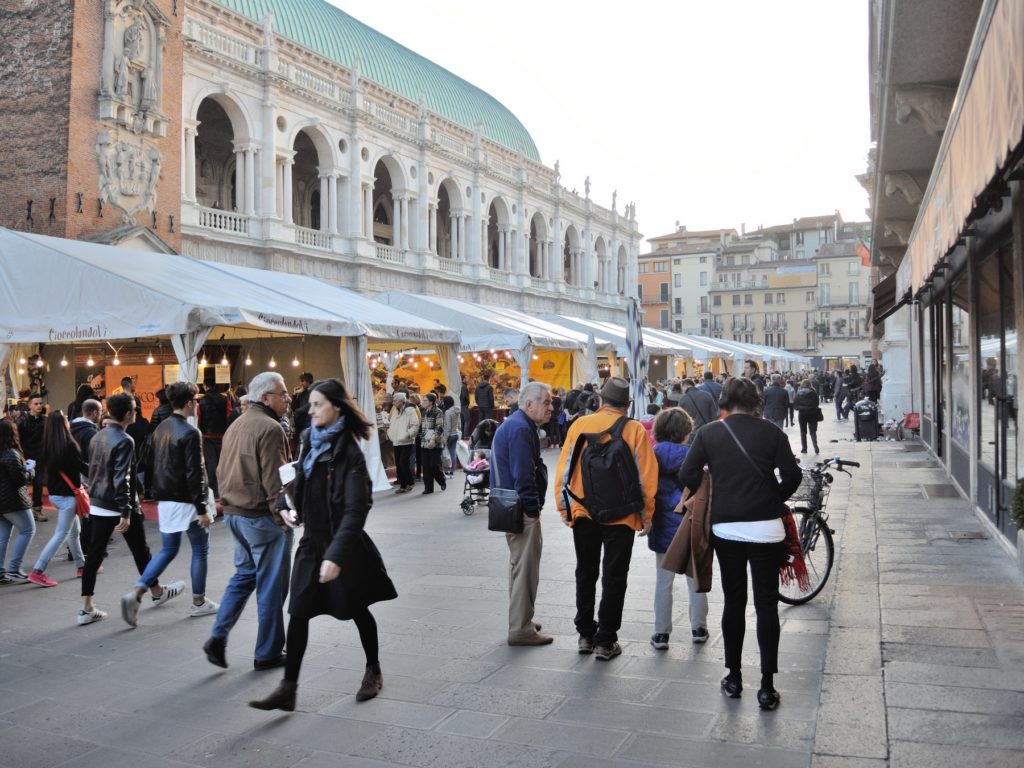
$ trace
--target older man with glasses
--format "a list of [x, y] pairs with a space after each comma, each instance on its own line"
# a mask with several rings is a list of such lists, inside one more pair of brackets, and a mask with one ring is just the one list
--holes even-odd
[[250, 407], [225, 432], [221, 458], [220, 492], [227, 526], [235, 539], [235, 572], [225, 590], [210, 637], [203, 647], [210, 663], [227, 668], [226, 647], [228, 634], [239, 618], [249, 597], [255, 589], [258, 608], [258, 631], [253, 668], [260, 670], [283, 666], [285, 637], [283, 611], [290, 569], [291, 525], [278, 513], [278, 501], [283, 489], [278, 468], [290, 461], [288, 442], [279, 419], [288, 411], [290, 398], [284, 379], [276, 372], [262, 372], [252, 380], [248, 389]]

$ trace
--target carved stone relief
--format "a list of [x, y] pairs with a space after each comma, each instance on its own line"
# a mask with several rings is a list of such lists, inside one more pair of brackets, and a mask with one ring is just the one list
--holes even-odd
[[137, 134], [164, 136], [169, 119], [162, 113], [163, 73], [163, 58], [166, 33], [171, 21], [149, 0], [107, 0], [104, 17], [104, 42], [100, 96], [100, 118], [108, 119]]
[[890, 219], [883, 221], [884, 232], [887, 236], [892, 235], [896, 237], [902, 245], [907, 245], [913, 228], [913, 221], [907, 220]]
[[105, 131], [99, 131], [97, 136], [96, 151], [99, 168], [100, 198], [105, 202], [116, 206], [123, 211], [122, 220], [125, 224], [133, 224], [135, 215], [142, 211], [153, 212], [156, 205], [156, 183], [159, 177], [161, 161], [161, 154], [153, 145], [131, 134]]
[[940, 136], [944, 133], [955, 96], [955, 90], [949, 87], [937, 86], [916, 86], [897, 89], [895, 93], [896, 119], [898, 124], [904, 125], [913, 117], [919, 122], [927, 133], [932, 136]]

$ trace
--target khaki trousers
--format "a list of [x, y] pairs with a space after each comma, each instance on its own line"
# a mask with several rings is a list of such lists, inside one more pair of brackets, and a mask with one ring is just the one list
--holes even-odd
[[506, 533], [506, 538], [510, 553], [509, 564], [509, 628], [508, 639], [514, 641], [521, 640], [536, 634], [533, 622], [536, 598], [539, 582], [539, 569], [542, 550], [542, 537], [540, 517], [524, 517], [524, 532], [517, 534]]

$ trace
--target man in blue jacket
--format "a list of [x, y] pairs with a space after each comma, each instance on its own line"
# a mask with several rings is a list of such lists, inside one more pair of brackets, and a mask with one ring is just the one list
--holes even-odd
[[542, 549], [540, 514], [547, 491], [547, 469], [541, 460], [538, 427], [549, 422], [552, 414], [552, 394], [549, 385], [538, 382], [529, 382], [523, 387], [519, 397], [519, 408], [501, 423], [492, 441], [490, 480], [491, 486], [514, 490], [518, 493], [524, 513], [523, 531], [517, 534], [505, 533], [510, 555], [509, 569], [510, 593], [508, 644], [515, 646], [545, 645], [553, 642], [553, 637], [539, 633], [541, 626], [533, 621], [539, 578], [539, 568]]

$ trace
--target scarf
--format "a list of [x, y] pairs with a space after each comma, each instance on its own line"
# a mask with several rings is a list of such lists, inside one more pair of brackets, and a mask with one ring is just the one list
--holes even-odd
[[801, 590], [806, 591], [810, 589], [809, 577], [802, 553], [801, 546], [794, 515], [788, 508], [782, 518], [785, 528], [785, 552], [786, 556], [780, 569], [780, 580], [783, 585], [787, 585], [795, 581]]
[[306, 477], [310, 477], [315, 463], [318, 457], [330, 450], [336, 437], [344, 427], [345, 421], [344, 416], [340, 416], [335, 422], [326, 428], [321, 428], [314, 426], [310, 426], [309, 450], [303, 461], [303, 470]]

